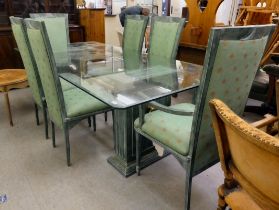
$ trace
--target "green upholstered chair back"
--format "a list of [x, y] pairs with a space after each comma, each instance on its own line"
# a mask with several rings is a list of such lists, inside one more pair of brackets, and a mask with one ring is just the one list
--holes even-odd
[[23, 21], [23, 19], [15, 17], [10, 17], [11, 24], [13, 33], [20, 53], [23, 63], [27, 73], [28, 81], [34, 99], [36, 104], [37, 104], [41, 107], [43, 106], [42, 102], [42, 98], [44, 97], [41, 81], [39, 76], [37, 67], [31, 50], [29, 45], [27, 36]]
[[156, 16], [152, 18], [151, 24], [151, 28], [149, 46], [149, 50], [148, 54], [149, 60], [151, 63], [153, 57], [163, 57], [168, 60], [172, 60], [176, 58], [179, 42], [182, 30], [185, 24], [185, 19], [183, 18], [172, 17], [160, 16]]
[[42, 21], [29, 19], [25, 19], [24, 21], [27, 28], [27, 32], [29, 41], [34, 55], [35, 60], [37, 64], [46, 100], [48, 107], [48, 111], [50, 118], [58, 127], [63, 128], [63, 119], [66, 115], [64, 100], [61, 86], [60, 81], [58, 76], [55, 62], [47, 32], [46, 31], [45, 23]]
[[257, 71], [267, 43], [271, 33], [274, 29], [274, 25], [263, 25], [259, 26], [239, 27], [217, 28], [213, 28], [209, 37], [208, 46], [204, 63], [204, 67], [196, 102], [196, 108], [193, 120], [193, 127], [191, 136], [193, 148], [194, 166], [194, 175], [204, 170], [214, 164], [218, 161], [218, 153], [211, 121], [211, 117], [209, 107], [209, 100], [216, 98], [221, 100], [225, 103], [239, 116], [243, 113], [251, 87]]
[[148, 22], [148, 18], [147, 16], [135, 15], [127, 15], [125, 19], [124, 31], [123, 38], [123, 44], [122, 42], [123, 50], [124, 52], [129, 51], [135, 52], [137, 53], [141, 53], [142, 49], [143, 41], [147, 24]]
[[53, 52], [55, 58], [55, 62], [60, 65], [68, 65], [70, 61], [69, 62], [69, 57], [67, 52], [67, 48], [69, 43], [69, 35], [68, 18], [68, 14], [60, 13], [32, 13], [31, 12], [30, 17], [39, 20], [44, 21], [50, 42]]

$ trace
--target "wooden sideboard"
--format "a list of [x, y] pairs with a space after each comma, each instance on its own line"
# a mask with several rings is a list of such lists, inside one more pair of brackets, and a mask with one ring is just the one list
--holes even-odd
[[74, 0], [15, 0], [0, 0], [0, 69], [15, 68], [23, 68], [23, 66], [19, 52], [14, 49], [17, 47], [12, 32], [9, 20], [9, 16], [15, 16], [25, 18], [29, 17], [29, 13], [47, 12], [60, 13], [68, 13], [70, 26], [69, 25], [70, 39], [71, 42], [79, 42], [85, 40], [84, 26], [79, 25], [79, 10], [76, 9], [76, 1]]
[[80, 24], [85, 27], [85, 37], [86, 41], [95, 41], [103, 43], [105, 43], [105, 31], [104, 12], [105, 8], [95, 8], [91, 9], [80, 9]]

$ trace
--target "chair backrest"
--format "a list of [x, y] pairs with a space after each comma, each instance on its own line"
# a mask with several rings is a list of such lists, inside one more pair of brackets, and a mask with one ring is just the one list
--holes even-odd
[[130, 51], [138, 53], [142, 52], [143, 41], [146, 28], [148, 21], [149, 18], [147, 16], [135, 15], [127, 15], [125, 19], [122, 48], [123, 48], [123, 52]]
[[148, 53], [149, 61], [152, 61], [152, 57], [160, 57], [165, 58], [168, 60], [174, 60], [176, 57], [180, 38], [182, 30], [185, 24], [185, 19], [183, 18], [172, 17], [162, 16], [154, 16], [156, 17], [152, 17], [151, 24], [151, 29], [149, 43], [149, 49]]
[[60, 65], [67, 65], [70, 63], [68, 54], [67, 49], [69, 42], [70, 44], [69, 37], [68, 15], [69, 14], [59, 13], [32, 13], [31, 12], [30, 17], [38, 20], [44, 21], [50, 42], [54, 55], [56, 63]]
[[241, 186], [255, 201], [260, 206], [264, 209], [276, 210], [279, 209], [279, 169], [279, 143], [278, 138], [273, 137], [250, 125], [243, 120], [234, 113], [220, 100], [215, 99], [210, 101], [212, 117], [221, 165], [222, 169], [227, 180], [231, 180], [235, 179]]
[[42, 99], [44, 96], [43, 90], [36, 63], [35, 63], [32, 51], [31, 50], [28, 40], [25, 27], [24, 26], [23, 20], [22, 18], [14, 17], [10, 17], [11, 25], [12, 29], [18, 48], [25, 68], [27, 73], [28, 81], [35, 103], [42, 107], [43, 105]]
[[48, 111], [50, 118], [58, 127], [63, 128], [63, 120], [66, 115], [66, 113], [64, 101], [63, 94], [59, 78], [58, 76], [55, 62], [52, 49], [44, 21], [37, 20], [31, 19], [25, 19], [24, 21], [27, 28], [27, 33], [28, 37], [34, 56], [36, 62], [38, 67], [39, 73], [41, 79], [46, 101], [48, 106]]
[[260, 26], [232, 27], [216, 28], [212, 29], [208, 43], [208, 47], [205, 59], [203, 72], [196, 100], [196, 109], [193, 118], [193, 127], [191, 132], [190, 153], [193, 157], [194, 165], [192, 164], [194, 168], [193, 175], [198, 173], [206, 169], [218, 161], [218, 154], [212, 126], [208, 103], [210, 99], [217, 98], [225, 102], [236, 114], [240, 115], [243, 113], [252, 84], [267, 43], [274, 29], [274, 25], [262, 25]]

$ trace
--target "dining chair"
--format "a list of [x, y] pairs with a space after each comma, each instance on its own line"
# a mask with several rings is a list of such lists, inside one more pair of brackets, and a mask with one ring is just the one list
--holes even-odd
[[53, 52], [56, 64], [68, 66], [70, 63], [70, 59], [69, 59], [67, 47], [70, 42], [69, 37], [68, 15], [69, 14], [63, 13], [30, 13], [30, 16], [32, 19], [44, 21], [50, 42]]
[[203, 71], [195, 102], [195, 104], [187, 103], [176, 104], [169, 107], [153, 102], [149, 104], [159, 110], [145, 114], [144, 110], [145, 105], [140, 106], [140, 117], [135, 121], [136, 141], [137, 173], [140, 174], [141, 140], [142, 135], [161, 146], [172, 154], [176, 158], [186, 171], [185, 198], [185, 209], [190, 209], [190, 201], [192, 177], [200, 173], [219, 161], [218, 156], [217, 148], [211, 123], [210, 113], [208, 103], [211, 98], [219, 98], [229, 105], [237, 114], [242, 114], [254, 78], [266, 45], [271, 33], [274, 29], [274, 25], [260, 25], [262, 26], [232, 27], [212, 28], [207, 48]]
[[151, 20], [151, 25], [149, 41], [149, 46], [148, 53], [149, 61], [152, 62], [152, 59], [158, 57], [162, 57], [170, 61], [176, 58], [181, 33], [186, 23], [184, 18], [171, 17], [167, 16], [154, 16]]
[[149, 17], [148, 16], [136, 15], [127, 15], [125, 19], [123, 36], [122, 45], [123, 52], [134, 52], [138, 54], [142, 54], [142, 49], [145, 32]]
[[[45, 136], [48, 140], [48, 127], [47, 106], [43, 90], [40, 77], [38, 71], [37, 65], [34, 59], [34, 56], [29, 43], [25, 27], [23, 25], [23, 19], [16, 17], [10, 17], [11, 24], [13, 33], [23, 62], [24, 66], [26, 70], [29, 84], [35, 104], [36, 123], [39, 125], [39, 117], [38, 110], [40, 107], [43, 111], [45, 130]], [[75, 87], [63, 79], [60, 79], [63, 91], [66, 91]]]
[[[63, 66], [68, 69], [71, 64], [70, 56], [68, 54], [68, 45], [70, 44], [69, 35], [69, 31], [68, 14], [66, 13], [30, 13], [30, 17], [33, 19], [43, 21], [45, 22], [46, 30], [47, 31], [50, 42], [53, 52], [56, 64], [60, 66]], [[96, 116], [92, 116], [93, 122], [93, 128], [95, 132], [96, 130]], [[88, 120], [89, 127], [91, 127], [91, 117], [89, 117]], [[105, 120], [107, 123], [107, 112], [105, 112]]]
[[55, 146], [55, 133], [54, 126], [56, 126], [63, 130], [65, 139], [66, 149], [67, 165], [71, 166], [70, 157], [70, 151], [69, 130], [79, 122], [82, 120], [99, 113], [102, 113], [111, 109], [110, 107], [88, 94], [78, 88], [74, 88], [70, 90], [62, 92], [61, 83], [58, 76], [56, 64], [48, 35], [44, 21], [40, 21], [31, 19], [25, 19], [24, 21], [27, 28], [27, 33], [30, 45], [34, 53], [34, 57], [38, 66], [38, 71], [42, 82], [42, 86], [45, 94], [46, 101], [48, 105], [48, 111], [52, 126], [52, 138], [54, 148]]
[[218, 189], [218, 210], [225, 210], [228, 205], [231, 209], [246, 210], [250, 209], [257, 210], [266, 209], [271, 210], [275, 210], [279, 209], [279, 173], [278, 169], [279, 165], [279, 143], [278, 138], [271, 136], [247, 123], [234, 113], [228, 106], [218, 99], [214, 99], [209, 102], [210, 106], [214, 131], [217, 144], [221, 167], [224, 173], [224, 183]]

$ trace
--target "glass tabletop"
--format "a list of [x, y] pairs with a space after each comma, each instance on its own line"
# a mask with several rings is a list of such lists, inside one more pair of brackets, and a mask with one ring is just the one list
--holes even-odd
[[202, 70], [202, 66], [176, 60], [170, 61], [165, 58], [159, 57], [149, 57], [144, 54], [138, 54], [134, 52], [122, 52], [121, 47], [114, 46], [95, 42], [78, 43], [70, 44], [65, 52], [56, 53], [54, 56], [61, 59], [54, 59], [61, 61], [56, 64], [59, 75], [62, 78], [114, 108], [127, 108], [169, 95], [198, 87]]

